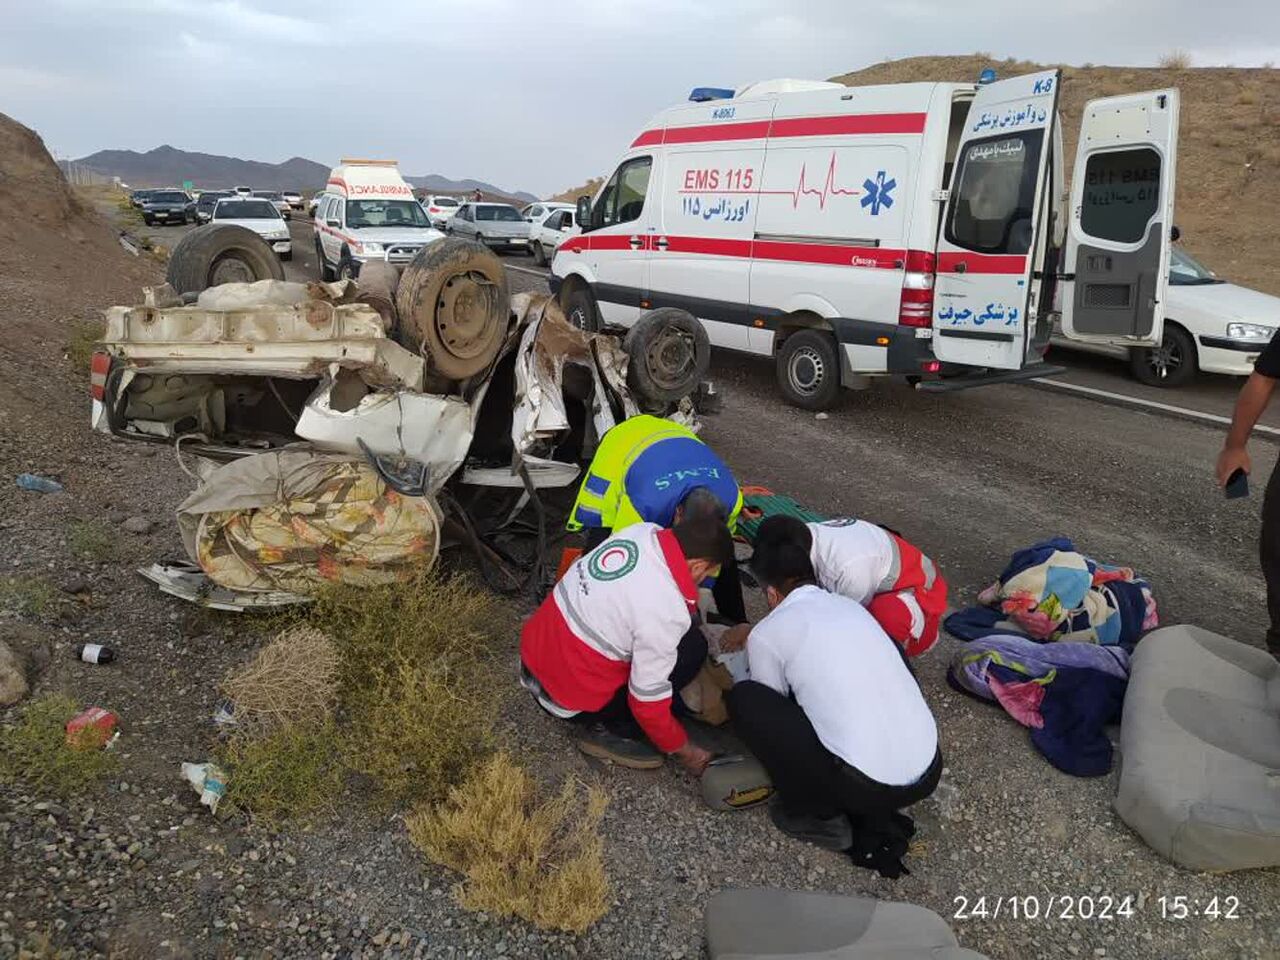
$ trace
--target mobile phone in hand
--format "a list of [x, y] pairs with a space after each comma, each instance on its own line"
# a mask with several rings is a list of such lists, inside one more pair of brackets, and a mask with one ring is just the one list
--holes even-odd
[[1248, 475], [1243, 468], [1237, 468], [1230, 476], [1224, 488], [1225, 498], [1232, 499], [1246, 497], [1248, 493]]

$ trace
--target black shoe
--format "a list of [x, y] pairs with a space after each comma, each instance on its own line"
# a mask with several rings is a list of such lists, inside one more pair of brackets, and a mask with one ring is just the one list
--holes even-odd
[[664, 761], [663, 756], [644, 740], [624, 737], [610, 731], [603, 724], [596, 724], [583, 731], [577, 741], [578, 749], [589, 756], [610, 761], [624, 767], [647, 770], [660, 768]]
[[848, 849], [852, 842], [852, 831], [848, 817], [841, 813], [829, 818], [823, 818], [808, 814], [796, 814], [789, 811], [776, 793], [770, 800], [770, 817], [778, 829], [792, 837], [811, 843], [824, 849], [840, 852]]

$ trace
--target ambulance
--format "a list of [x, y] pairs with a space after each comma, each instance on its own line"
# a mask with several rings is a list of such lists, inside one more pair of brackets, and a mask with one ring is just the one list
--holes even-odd
[[332, 171], [314, 213], [313, 226], [317, 258], [323, 280], [357, 277], [362, 264], [371, 260], [382, 260], [399, 265], [408, 264], [426, 244], [443, 237], [442, 233], [432, 227], [426, 213], [401, 175], [396, 161], [344, 159]]
[[976, 83], [916, 83], [858, 87], [798, 80], [762, 81], [740, 89], [696, 88], [686, 104], [663, 111], [641, 130], [594, 198], [579, 198], [580, 233], [563, 241], [552, 262], [552, 286], [575, 324], [630, 328], [652, 309], [675, 306], [699, 319], [711, 345], [775, 358], [780, 390], [791, 403], [816, 410], [834, 403], [841, 385], [864, 388], [871, 377], [896, 376], [931, 392], [1061, 373], [1042, 362], [1056, 319], [1070, 340], [1134, 347], [1160, 344], [1172, 222], [1179, 95], [1172, 89], [1093, 100], [1084, 109], [1068, 197], [1058, 100], [1062, 79], [1057, 69], [1000, 80], [988, 69]]

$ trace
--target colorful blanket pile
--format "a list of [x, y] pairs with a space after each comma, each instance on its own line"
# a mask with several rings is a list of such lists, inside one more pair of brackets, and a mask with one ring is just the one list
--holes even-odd
[[1128, 568], [1103, 564], [1078, 552], [1070, 539], [1057, 536], [1016, 552], [996, 582], [979, 595], [980, 606], [953, 613], [945, 622], [946, 630], [964, 641], [997, 634], [1019, 636], [1038, 641], [1074, 641], [1119, 646], [1131, 651], [1143, 634], [1159, 625], [1156, 603], [1148, 583]]
[[968, 642], [955, 658], [948, 672], [948, 682], [957, 690], [1002, 706], [1016, 721], [1029, 728], [1033, 745], [1056, 768], [1074, 776], [1101, 776], [1111, 770], [1112, 746], [1104, 727], [1119, 722], [1129, 675], [1129, 655], [1123, 648], [1072, 641], [1045, 644], [1013, 635], [994, 635]]

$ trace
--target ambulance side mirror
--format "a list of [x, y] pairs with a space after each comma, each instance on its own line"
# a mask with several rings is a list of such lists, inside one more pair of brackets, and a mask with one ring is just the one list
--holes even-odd
[[591, 212], [591, 201], [589, 197], [583, 196], [577, 199], [576, 220], [581, 226], [584, 233], [590, 229], [592, 224]]

